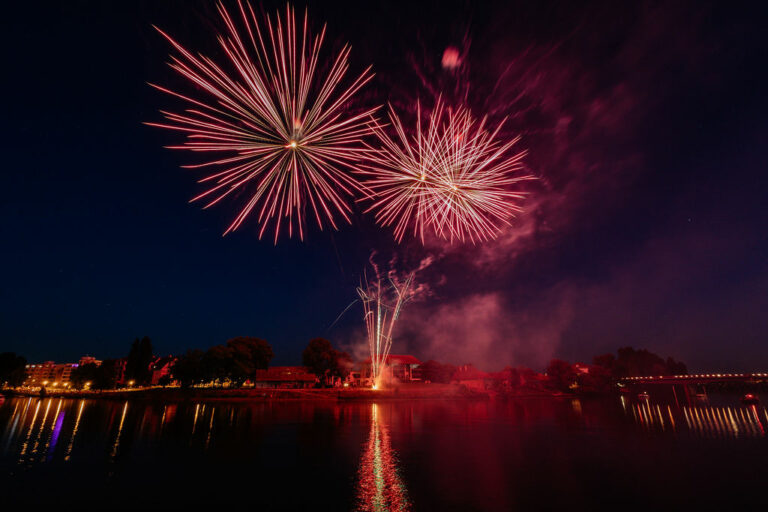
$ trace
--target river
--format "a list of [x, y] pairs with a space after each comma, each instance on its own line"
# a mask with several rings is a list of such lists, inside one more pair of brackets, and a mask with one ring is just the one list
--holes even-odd
[[233, 504], [255, 510], [392, 510], [435, 511], [458, 510], [712, 510], [731, 510], [741, 505], [767, 504], [768, 446], [765, 436], [768, 414], [763, 406], [743, 406], [736, 396], [724, 395], [690, 407], [617, 398], [593, 399], [549, 398], [476, 401], [440, 400], [366, 402], [284, 401], [253, 403], [162, 403], [92, 399], [16, 398], [0, 402], [0, 490], [3, 504], [49, 503], [65, 509], [86, 503], [112, 508], [170, 508], [211, 503], [218, 507]]

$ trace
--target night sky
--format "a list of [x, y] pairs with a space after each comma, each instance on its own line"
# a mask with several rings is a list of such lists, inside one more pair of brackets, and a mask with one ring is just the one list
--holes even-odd
[[[439, 92], [450, 102], [464, 96], [474, 112], [497, 122], [506, 116], [505, 136], [521, 135], [528, 171], [540, 179], [529, 183], [524, 213], [495, 242], [473, 246], [411, 240], [399, 245], [358, 206], [352, 223], [333, 233], [312, 227], [306, 240], [259, 240], [255, 221], [222, 238], [243, 197], [203, 210], [188, 200], [200, 192], [196, 173], [179, 165], [199, 162], [194, 155], [162, 148], [182, 138], [141, 123], [162, 120], [158, 110], [175, 106], [169, 98], [147, 86], [148, 81], [189, 90], [166, 64], [170, 47], [151, 26], [159, 26], [187, 46], [220, 59], [213, 30], [222, 27], [213, 3], [191, 2], [14, 2], [3, 7], [1, 26], [2, 195], [0, 205], [0, 350], [16, 351], [31, 360], [75, 361], [85, 353], [104, 358], [124, 356], [135, 336], [150, 336], [159, 355], [209, 347], [241, 334], [268, 339], [276, 354], [273, 364], [297, 364], [307, 340], [320, 335], [359, 355], [362, 338], [362, 307], [355, 303], [332, 328], [333, 321], [356, 297], [355, 288], [373, 250], [384, 267], [394, 256], [398, 270], [408, 270], [429, 256], [434, 262], [416, 277], [428, 290], [405, 309], [392, 352], [495, 369], [510, 364], [542, 368], [551, 357], [588, 361], [595, 355], [631, 345], [679, 358], [695, 370], [768, 370], [768, 216], [766, 210], [768, 127], [766, 12], [753, 7], [697, 2], [675, 4], [606, 2], [577, 7], [573, 2], [428, 3], [419, 6], [381, 2], [309, 3], [313, 26], [328, 22], [328, 50], [350, 41], [352, 73], [372, 64], [377, 76], [357, 100], [360, 105], [431, 103]], [[458, 72], [441, 68], [441, 56], [449, 45], [461, 50], [464, 62]], [[284, 3], [258, 4], [270, 14]]]

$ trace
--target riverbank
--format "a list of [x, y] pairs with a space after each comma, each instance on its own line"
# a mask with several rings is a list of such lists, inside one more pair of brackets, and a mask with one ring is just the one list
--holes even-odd
[[[244, 388], [231, 389], [225, 388], [198, 388], [160, 387], [95, 391], [88, 390], [74, 391], [55, 390], [46, 392], [46, 397], [80, 398], [118, 400], [137, 400], [171, 402], [193, 401], [198, 402], [231, 401], [313, 400], [342, 401], [419, 400], [450, 399], [469, 400], [486, 400], [500, 395], [486, 390], [475, 390], [455, 384], [418, 384], [400, 386], [395, 388], [374, 390], [369, 388], [294, 389]], [[529, 397], [554, 397], [563, 395], [557, 393], [542, 391], [531, 391], [502, 396]], [[3, 390], [7, 396], [40, 396], [36, 390]]]

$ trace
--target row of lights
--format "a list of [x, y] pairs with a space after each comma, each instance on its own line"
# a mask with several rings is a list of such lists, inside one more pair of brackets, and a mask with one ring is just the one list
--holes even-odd
[[[51, 383], [52, 387], [58, 387], [59, 383], [58, 381], [55, 381]], [[84, 383], [84, 386], [87, 388], [91, 386], [93, 384], [89, 381]], [[129, 387], [133, 387], [134, 383], [136, 382], [132, 380], [128, 382]], [[69, 387], [71, 384], [68, 382], [62, 384], [63, 387]], [[42, 385], [45, 386], [49, 384], [49, 381], [45, 380], [46, 381], [42, 381]]]
[[663, 376], [651, 376], [629, 377], [625, 377], [624, 380], [640, 380], [673, 378], [677, 379], [694, 378], [710, 378], [731, 377], [735, 377], [739, 378], [744, 377], [768, 377], [768, 373], [737, 374], [721, 374], [703, 374], [685, 375]]

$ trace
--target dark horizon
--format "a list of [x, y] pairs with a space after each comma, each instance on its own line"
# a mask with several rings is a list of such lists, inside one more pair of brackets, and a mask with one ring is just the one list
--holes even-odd
[[[162, 148], [182, 139], [141, 123], [158, 120], [169, 100], [146, 82], [185, 87], [166, 65], [170, 49], [153, 24], [200, 52], [216, 56], [214, 28], [222, 27], [212, 2], [79, 3], [6, 6], [1, 37], [7, 80], [3, 82], [3, 196], [0, 200], [0, 351], [15, 351], [33, 362], [74, 362], [87, 353], [102, 359], [125, 356], [134, 337], [150, 336], [158, 354], [177, 354], [191, 347], [204, 349], [237, 336], [263, 337], [275, 348], [274, 366], [296, 363], [310, 338], [324, 337], [352, 353], [363, 339], [361, 305], [353, 305], [332, 328], [333, 321], [356, 297], [355, 288], [373, 250], [383, 266], [396, 255], [399, 270], [414, 268], [427, 256], [434, 262], [417, 277], [431, 292], [405, 307], [392, 352], [454, 363], [472, 362], [491, 371], [509, 364], [541, 369], [551, 357], [588, 362], [593, 356], [631, 345], [685, 362], [691, 371], [768, 371], [768, 291], [767, 137], [765, 12], [696, 1], [676, 6], [548, 3], [526, 4], [454, 2], [395, 6], [377, 0], [362, 6], [350, 2], [307, 4], [313, 26], [328, 24], [327, 48], [350, 42], [352, 74], [372, 64], [376, 75], [360, 99], [365, 105], [430, 101], [434, 90], [450, 91], [459, 79], [469, 83], [468, 104], [497, 122], [508, 115], [505, 136], [521, 135], [520, 148], [528, 149], [527, 170], [540, 178], [529, 184], [525, 210], [495, 243], [450, 246], [410, 239], [399, 245], [356, 204], [352, 223], [334, 232], [311, 227], [305, 241], [260, 239], [255, 221], [222, 238], [240, 202], [236, 199], [206, 210], [187, 202], [200, 191], [195, 173], [179, 166], [197, 162], [194, 155]], [[451, 45], [468, 52], [460, 78], [440, 66], [441, 55]], [[263, 2], [266, 13], [282, 8], [284, 2]]]

